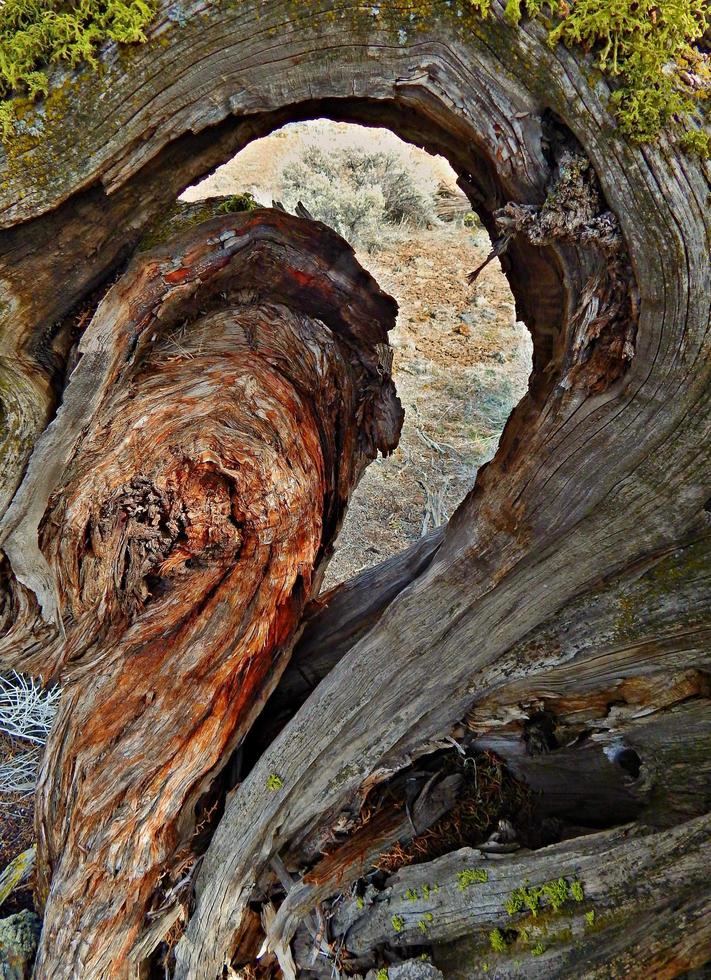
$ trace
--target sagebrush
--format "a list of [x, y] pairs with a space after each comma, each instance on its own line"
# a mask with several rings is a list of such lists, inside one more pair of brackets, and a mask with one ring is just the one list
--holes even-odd
[[373, 153], [351, 148], [326, 153], [317, 147], [308, 147], [300, 160], [287, 166], [282, 173], [281, 181], [284, 203], [292, 211], [300, 201], [315, 218], [324, 222], [353, 244], [371, 251], [384, 242], [383, 231], [406, 227], [429, 227], [437, 221], [433, 192], [421, 186], [417, 176], [394, 153], [380, 152]]

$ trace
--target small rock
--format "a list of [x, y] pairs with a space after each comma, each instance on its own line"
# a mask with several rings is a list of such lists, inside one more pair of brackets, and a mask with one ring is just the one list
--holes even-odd
[[0, 976], [5, 980], [30, 980], [41, 929], [41, 920], [36, 914], [28, 910], [24, 910], [0, 921]]

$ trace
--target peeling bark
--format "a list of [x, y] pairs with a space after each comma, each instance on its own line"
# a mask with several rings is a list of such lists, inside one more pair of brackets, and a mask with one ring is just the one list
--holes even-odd
[[[16, 498], [5, 550], [43, 602], [44, 617], [61, 616], [63, 637], [41, 661], [65, 689], [44, 761], [39, 793], [39, 893], [47, 907], [36, 975], [112, 976], [194, 863], [201, 798], [242, 737], [285, 664], [306, 600], [318, 583], [323, 555], [342, 518], [349, 494], [368, 459], [395, 446], [402, 414], [382, 361], [395, 306], [357, 265], [348, 246], [326, 229], [273, 211], [215, 219], [160, 250], [142, 254], [102, 301], [85, 335], [60, 413], [41, 442], [27, 480], [27, 506]], [[42, 514], [38, 550], [33, 558], [34, 514]]]

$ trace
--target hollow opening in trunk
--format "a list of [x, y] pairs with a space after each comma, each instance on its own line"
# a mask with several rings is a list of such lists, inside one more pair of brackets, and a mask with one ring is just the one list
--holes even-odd
[[192, 204], [222, 196], [224, 209], [280, 204], [291, 212], [303, 210], [337, 230], [354, 246], [359, 261], [399, 303], [398, 323], [390, 338], [394, 351], [392, 372], [405, 412], [405, 423], [398, 448], [387, 458], [380, 457], [367, 468], [352, 498], [323, 586], [324, 590], [397, 553], [446, 521], [472, 487], [477, 469], [493, 455], [509, 413], [527, 389], [532, 366], [532, 342], [526, 326], [516, 319], [514, 298], [497, 258], [488, 264], [472, 284], [467, 276], [486, 260], [492, 243], [446, 159], [403, 141], [390, 130], [321, 118], [287, 125], [251, 143], [209, 177], [184, 191], [181, 200]]

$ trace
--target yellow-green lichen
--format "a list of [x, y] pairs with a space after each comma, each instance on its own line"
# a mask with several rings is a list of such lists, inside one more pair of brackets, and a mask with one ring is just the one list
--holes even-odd
[[[428, 900], [431, 894], [435, 894], [439, 892], [440, 888], [438, 884], [432, 886], [426, 882], [422, 887], [422, 897], [424, 900]], [[415, 890], [415, 895], [417, 894]]]
[[281, 789], [284, 784], [282, 779], [279, 775], [275, 773], [271, 773], [268, 777], [266, 783], [267, 789], [271, 792], [275, 792]]
[[711, 157], [711, 134], [705, 130], [699, 129], [692, 129], [684, 132], [680, 138], [679, 143], [688, 155], [697, 156], [703, 159]]
[[396, 933], [402, 932], [405, 926], [405, 922], [404, 918], [400, 915], [393, 915], [391, 920], [393, 928]]
[[537, 886], [531, 886], [525, 884], [515, 889], [507, 898], [503, 904], [510, 917], [527, 909], [533, 917], [537, 916], [542, 904], [556, 912], [560, 911], [566, 902], [570, 900], [580, 902], [584, 900], [584, 891], [582, 883], [576, 879], [569, 883], [563, 876]]
[[227, 196], [218, 206], [217, 209], [220, 213], [231, 213], [248, 211], [252, 211], [258, 209], [259, 205], [252, 194], [248, 192], [245, 192], [240, 194]]
[[691, 81], [689, 73], [694, 73], [707, 82], [711, 79], [708, 61], [695, 46], [709, 26], [711, 16], [707, 0], [576, 0], [570, 5], [560, 0], [560, 6], [565, 12], [548, 37], [552, 45], [560, 41], [569, 47], [578, 46], [593, 52], [597, 66], [617, 84], [611, 100], [620, 128], [636, 142], [652, 141], [671, 118], [695, 112], [705, 89]]
[[431, 912], [427, 912], [418, 922], [418, 927], [422, 933], [426, 933], [429, 926], [434, 920], [434, 916]]
[[[711, 24], [711, 4], [706, 0], [506, 0], [504, 19], [515, 28], [525, 16], [538, 21], [547, 29], [550, 46], [561, 43], [569, 49], [580, 48], [591, 54], [595, 68], [610, 81], [612, 89], [611, 106], [621, 131], [635, 142], [652, 142], [668, 123], [697, 115], [709, 93], [711, 65], [698, 44]], [[458, 0], [457, 13], [464, 18], [468, 29], [477, 36], [481, 31], [476, 22], [488, 15], [488, 5], [474, 0]], [[697, 135], [686, 136], [681, 142], [682, 147], [698, 155], [709, 156], [709, 143], [703, 130], [693, 130]], [[404, 4], [412, 16], [424, 15], [425, 4], [410, 0]]]
[[457, 873], [458, 886], [461, 891], [465, 891], [473, 884], [480, 883], [484, 883], [488, 881], [488, 872], [484, 869], [467, 869]]
[[82, 63], [97, 67], [99, 49], [107, 40], [128, 44], [146, 41], [145, 30], [157, 14], [158, 0], [5, 0], [0, 9], [0, 133], [4, 140], [14, 135], [19, 120], [17, 96], [25, 96], [31, 101], [49, 92], [48, 68], [62, 62], [72, 69]]

